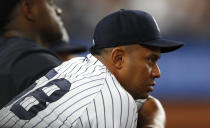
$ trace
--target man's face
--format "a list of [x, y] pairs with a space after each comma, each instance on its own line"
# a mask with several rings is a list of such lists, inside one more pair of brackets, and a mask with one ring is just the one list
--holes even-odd
[[61, 10], [54, 4], [53, 0], [36, 0], [34, 4], [37, 11], [36, 16], [36, 28], [37, 30], [40, 34], [40, 38], [45, 41], [49, 42], [58, 40], [62, 38], [63, 32], [65, 29], [63, 25], [63, 23], [60, 16], [61, 14]]
[[143, 98], [147, 98], [149, 95], [148, 93], [152, 91], [153, 91], [153, 87], [155, 84], [155, 78], [159, 78], [160, 76], [160, 72], [157, 62], [160, 57], [160, 51], [161, 50], [157, 49], [152, 50], [145, 47], [143, 47], [139, 45], [132, 45], [127, 52], [124, 59], [125, 61], [124, 65], [121, 71], [121, 80], [124, 87], [134, 98], [135, 99]]

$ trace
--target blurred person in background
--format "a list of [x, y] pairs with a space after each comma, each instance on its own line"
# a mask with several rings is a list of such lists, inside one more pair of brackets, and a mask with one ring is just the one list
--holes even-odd
[[85, 53], [83, 52], [87, 51], [87, 47], [85, 46], [80, 45], [72, 44], [70, 41], [69, 35], [66, 28], [64, 27], [62, 27], [61, 30], [62, 30], [62, 34], [63, 34], [61, 39], [57, 40], [49, 41], [51, 42], [47, 41], [46, 41], [41, 44], [43, 47], [47, 48], [53, 52], [60, 58], [62, 62], [69, 60], [74, 57], [78, 56], [80, 54]]
[[4, 105], [8, 103], [11, 99], [22, 91], [30, 85], [36, 80], [47, 73], [52, 68], [57, 66], [62, 63], [59, 58], [52, 52], [48, 50], [41, 47], [44, 42], [50, 42], [62, 39], [63, 37], [63, 32], [64, 28], [63, 23], [60, 17], [61, 11], [53, 2], [53, 0], [2, 0], [0, 7], [0, 46], [0, 85], [0, 108]]

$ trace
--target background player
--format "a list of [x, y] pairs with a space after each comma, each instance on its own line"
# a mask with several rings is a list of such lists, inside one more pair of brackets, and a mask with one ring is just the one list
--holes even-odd
[[[156, 100], [148, 95], [152, 91], [155, 84], [155, 79], [160, 77], [160, 73], [157, 62], [160, 57], [161, 53], [173, 51], [183, 46], [172, 41], [162, 39], [159, 35], [158, 27], [152, 16], [145, 12], [136, 10], [121, 10], [107, 16], [100, 21], [96, 27], [94, 34], [94, 44], [87, 57], [80, 57], [74, 58], [53, 69], [40, 79], [28, 89], [11, 102], [0, 111], [0, 127], [58, 127], [101, 128], [105, 127], [110, 128], [135, 128], [137, 124], [137, 118], [139, 123], [138, 127], [164, 127], [164, 111], [160, 103]], [[148, 122], [148, 118], [153, 121]], [[138, 117], [138, 110], [139, 112], [139, 120]]]
[[57, 41], [63, 38], [63, 33], [65, 30], [62, 21], [60, 17], [61, 11], [53, 2], [53, 0], [2, 0], [0, 6], [0, 50], [0, 68], [1, 66], [0, 75], [0, 108], [7, 103], [18, 94], [30, 85], [37, 79], [46, 74], [51, 68], [58, 66], [61, 62], [57, 56], [53, 53], [46, 49], [44, 49], [39, 45], [48, 42], [52, 42]]

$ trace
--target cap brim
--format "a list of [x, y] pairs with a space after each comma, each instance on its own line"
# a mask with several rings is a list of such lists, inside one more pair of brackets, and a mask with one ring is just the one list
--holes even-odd
[[143, 42], [139, 43], [146, 46], [148, 46], [160, 48], [161, 53], [165, 53], [174, 51], [178, 49], [184, 45], [183, 43], [171, 40], [163, 39], [157, 39], [155, 40]]
[[84, 46], [72, 45], [73, 44], [65, 43], [60, 43], [62, 44], [57, 44], [50, 47], [51, 50], [57, 53], [65, 52], [72, 53], [81, 53], [86, 51], [88, 49]]

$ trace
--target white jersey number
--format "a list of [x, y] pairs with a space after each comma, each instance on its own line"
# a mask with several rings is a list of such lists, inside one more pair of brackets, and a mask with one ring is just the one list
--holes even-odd
[[69, 91], [71, 84], [69, 81], [63, 78], [59, 79], [56, 79], [51, 81], [44, 86], [41, 87], [30, 93], [16, 102], [11, 108], [10, 110], [17, 116], [21, 119], [24, 120], [29, 120], [36, 116], [38, 112], [39, 112], [45, 109], [49, 104], [54, 102], [61, 98], [63, 96]]

